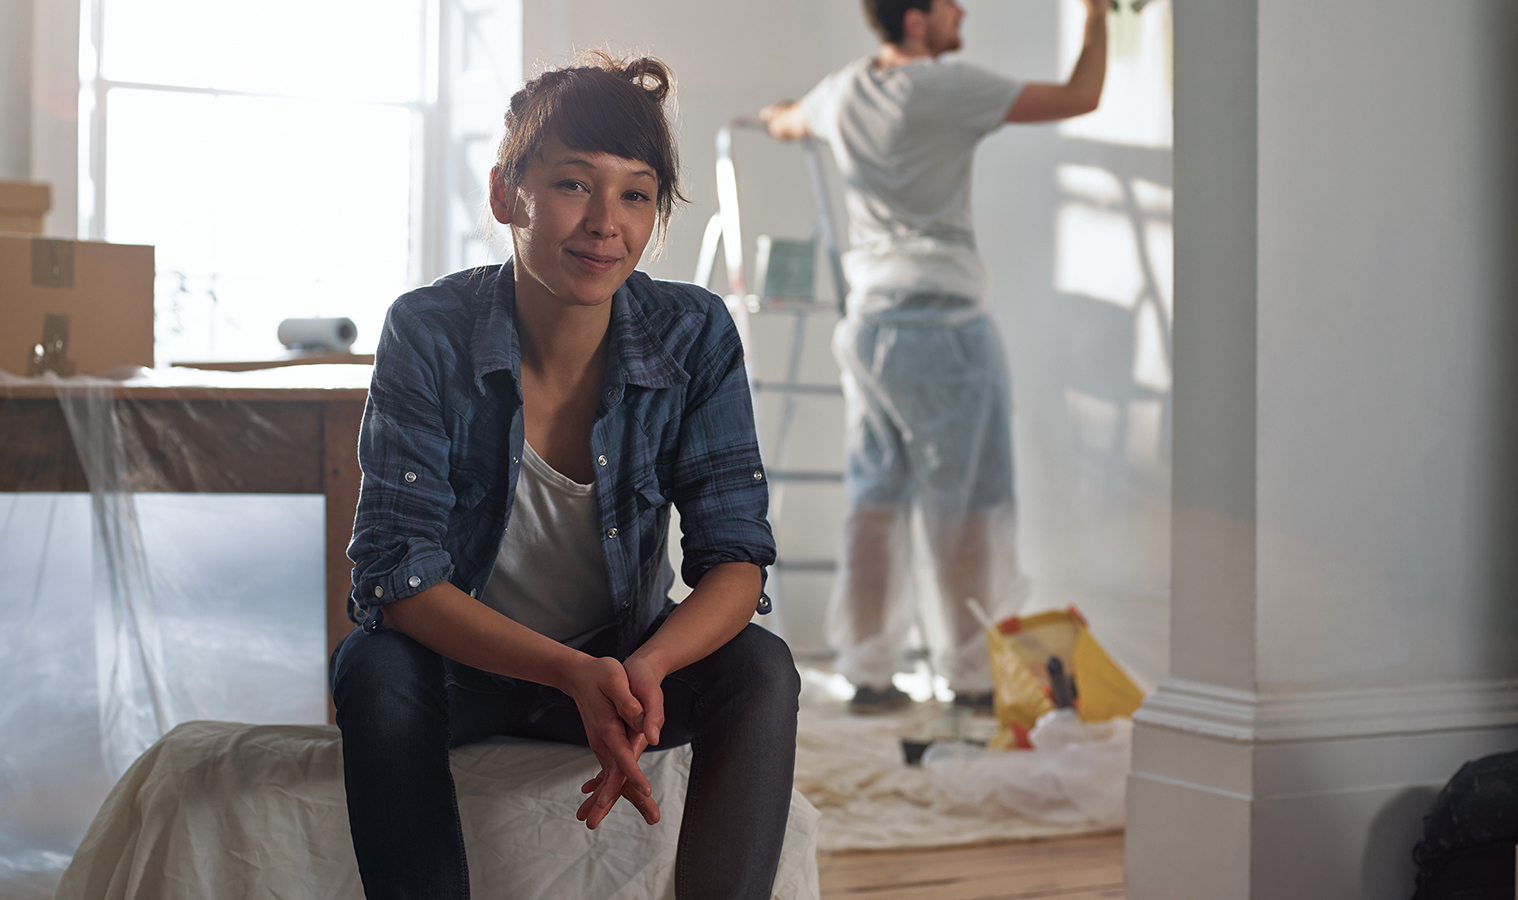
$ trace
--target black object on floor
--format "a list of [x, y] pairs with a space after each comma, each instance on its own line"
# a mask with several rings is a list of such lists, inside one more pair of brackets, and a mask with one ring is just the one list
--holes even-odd
[[1424, 838], [1413, 848], [1413, 859], [1418, 867], [1414, 900], [1508, 900], [1514, 896], [1518, 846], [1518, 751], [1495, 754], [1464, 764], [1441, 791], [1424, 821]]
[[875, 714], [888, 712], [907, 706], [913, 702], [910, 696], [889, 683], [883, 688], [875, 688], [867, 686], [858, 687], [854, 696], [849, 702], [849, 712], [855, 714]]
[[972, 714], [985, 715], [994, 715], [994, 692], [988, 691], [981, 693], [956, 692], [952, 702], [954, 706], [970, 710]]

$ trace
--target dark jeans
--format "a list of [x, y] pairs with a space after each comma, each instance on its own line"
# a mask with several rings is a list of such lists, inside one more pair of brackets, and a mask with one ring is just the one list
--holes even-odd
[[[495, 676], [453, 663], [398, 632], [384, 628], [372, 634], [356, 628], [332, 655], [330, 678], [341, 731], [350, 826], [366, 898], [468, 898], [469, 890], [466, 855], [449, 761], [448, 750], [496, 734], [588, 745], [578, 712], [569, 696], [545, 686]], [[786, 643], [752, 623], [739, 635], [703, 660], [668, 675], [663, 685], [666, 716], [659, 749], [692, 743], [693, 754], [675, 866], [676, 896], [684, 900], [770, 897], [788, 817], [793, 779], [799, 677]]]

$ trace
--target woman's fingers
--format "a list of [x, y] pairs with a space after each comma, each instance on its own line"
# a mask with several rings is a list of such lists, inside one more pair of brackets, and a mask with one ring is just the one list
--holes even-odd
[[652, 786], [635, 761], [648, 746], [646, 737], [640, 733], [627, 731], [624, 725], [622, 735], [629, 751], [630, 771], [613, 756], [603, 755], [602, 749], [593, 744], [592, 748], [602, 765], [602, 771], [582, 786], [582, 791], [590, 793], [577, 810], [577, 817], [593, 829], [601, 822], [619, 797], [626, 797], [650, 824], [657, 822], [661, 814], [656, 803], [651, 800]]
[[[618, 721], [601, 733], [599, 742], [592, 740], [592, 749], [608, 774], [613, 770], [642, 794], [651, 793], [651, 785], [637, 763], [637, 759], [647, 745], [645, 736], [640, 733], [631, 732], [622, 722]], [[614, 784], [604, 779], [596, 790], [598, 805], [607, 807], [613, 802], [622, 785], [620, 781]]]
[[[619, 795], [626, 799], [640, 814], [648, 825], [657, 824], [662, 814], [657, 803], [651, 795], [635, 791], [628, 785], [624, 784]], [[590, 829], [594, 830], [610, 812], [611, 804], [603, 807], [596, 804], [596, 798], [592, 796], [585, 799], [577, 810], [576, 819], [585, 822]], [[614, 773], [603, 772], [598, 778], [615, 779]]]

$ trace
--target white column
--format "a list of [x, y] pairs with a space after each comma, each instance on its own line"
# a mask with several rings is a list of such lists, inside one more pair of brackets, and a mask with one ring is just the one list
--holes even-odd
[[1412, 891], [1410, 852], [1437, 788], [1466, 760], [1518, 746], [1518, 468], [1518, 327], [1514, 156], [1518, 65], [1504, 41], [1518, 20], [1509, 3], [1475, 2], [1438, 5], [1178, 0], [1175, 19], [1176, 357], [1171, 675], [1139, 711], [1129, 795], [1128, 890], [1131, 900], [1406, 898]]

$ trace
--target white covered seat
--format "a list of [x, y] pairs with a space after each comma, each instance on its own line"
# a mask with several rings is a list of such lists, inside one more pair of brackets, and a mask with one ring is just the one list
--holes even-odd
[[[363, 895], [350, 838], [343, 783], [340, 736], [335, 726], [262, 726], [200, 721], [179, 725], [142, 755], [111, 790], [62, 880], [55, 900], [202, 900], [207, 897], [361, 899]], [[652, 827], [621, 802], [594, 833], [573, 817], [580, 802], [579, 786], [599, 769], [587, 748], [501, 737], [458, 749], [451, 756], [469, 862], [472, 895], [507, 900], [672, 900], [674, 859], [691, 756], [689, 746], [643, 756], [664, 819]], [[773, 898], [818, 899], [817, 811], [795, 791]]]

